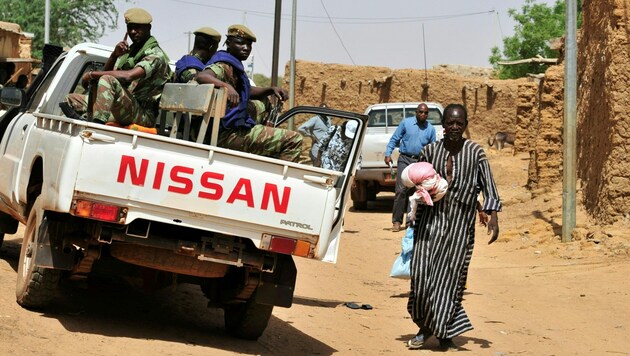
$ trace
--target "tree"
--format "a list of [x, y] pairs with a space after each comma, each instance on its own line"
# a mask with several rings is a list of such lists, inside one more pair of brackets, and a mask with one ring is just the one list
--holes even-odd
[[[70, 47], [78, 43], [88, 41], [96, 41], [101, 38], [106, 30], [112, 30], [117, 27], [119, 13], [115, 5], [115, 0], [50, 0], [50, 12], [49, 43]], [[19, 24], [24, 32], [34, 33], [33, 44], [33, 56], [41, 59], [41, 50], [44, 44], [45, 18], [45, 0], [30, 0], [26, 1], [0, 0], [0, 16], [3, 20]]]
[[[267, 87], [271, 86], [271, 78], [264, 75], [262, 74], [256, 73], [253, 75], [253, 79], [256, 84], [256, 86], [263, 87]], [[277, 80], [278, 86], [282, 86], [283, 81], [283, 77], [282, 76], [278, 76]]]
[[[489, 60], [492, 65], [499, 68], [499, 78], [506, 79], [523, 77], [530, 73], [541, 73], [547, 69], [547, 65], [536, 63], [498, 66], [497, 62], [532, 58], [538, 55], [548, 59], [559, 55], [549, 48], [549, 40], [563, 36], [565, 29], [565, 1], [557, 0], [551, 8], [545, 4], [537, 4], [532, 0], [526, 0], [519, 14], [516, 9], [509, 9], [508, 13], [517, 23], [514, 29], [514, 36], [503, 38], [503, 54], [496, 46], [492, 48]], [[581, 22], [581, 1], [578, 0], [578, 26]]]

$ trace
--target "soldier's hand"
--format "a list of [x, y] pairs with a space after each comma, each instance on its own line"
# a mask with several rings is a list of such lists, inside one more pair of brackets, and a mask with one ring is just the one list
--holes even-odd
[[274, 94], [280, 101], [285, 101], [287, 98], [288, 100], [288, 94], [285, 89], [278, 87], [272, 87]]
[[116, 58], [121, 56], [129, 51], [129, 46], [126, 41], [122, 41], [116, 44], [113, 52], [112, 53]]
[[230, 85], [226, 84], [225, 88], [227, 89], [228, 101], [229, 102], [231, 106], [237, 106], [240, 100], [240, 96], [238, 92]]

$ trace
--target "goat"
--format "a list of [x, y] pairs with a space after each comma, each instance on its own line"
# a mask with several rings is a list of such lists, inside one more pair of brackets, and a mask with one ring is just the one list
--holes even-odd
[[492, 137], [488, 137], [488, 143], [491, 148], [495, 143], [498, 151], [504, 148], [506, 143], [512, 145], [512, 154], [515, 154], [514, 144], [515, 140], [515, 134], [499, 131]]

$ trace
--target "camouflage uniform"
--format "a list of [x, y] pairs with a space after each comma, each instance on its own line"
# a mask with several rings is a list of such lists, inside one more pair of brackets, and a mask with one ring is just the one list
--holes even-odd
[[[275, 128], [259, 124], [260, 116], [251, 114], [251, 110], [254, 105], [248, 104], [248, 111], [251, 117], [255, 119], [258, 124], [254, 125], [251, 129], [243, 128], [222, 129], [219, 134], [218, 146], [227, 148], [295, 162], [299, 162], [302, 151], [302, 143], [303, 137], [297, 132], [279, 128]], [[214, 72], [219, 80], [226, 82], [235, 88], [239, 88], [239, 79], [230, 64], [222, 62], [217, 62], [206, 67]]]
[[[135, 67], [142, 67], [146, 75], [127, 84], [121, 82], [111, 75], [103, 75], [98, 80], [96, 97], [93, 109], [93, 117], [95, 121], [106, 122], [115, 122], [124, 126], [134, 123], [148, 127], [154, 127], [156, 122], [159, 102], [164, 84], [170, 80], [171, 72], [169, 65], [169, 58], [155, 42], [155, 46], [142, 50], [143, 54], [135, 55], [141, 59], [134, 64], [131, 57], [123, 63], [123, 56], [118, 59], [114, 68], [121, 70], [129, 70]], [[77, 112], [82, 113], [87, 112], [87, 97], [83, 94], [69, 94], [67, 100]], [[148, 41], [154, 40], [151, 36]]]

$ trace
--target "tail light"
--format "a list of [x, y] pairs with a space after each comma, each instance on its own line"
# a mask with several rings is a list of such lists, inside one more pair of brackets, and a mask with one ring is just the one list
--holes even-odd
[[122, 207], [111, 204], [100, 202], [81, 199], [74, 199], [70, 213], [76, 216], [120, 224], [124, 224], [125, 223], [128, 210], [126, 207]]
[[261, 241], [260, 248], [261, 249], [279, 253], [303, 257], [312, 258], [314, 255], [314, 245], [306, 241], [268, 234], [263, 234]]

